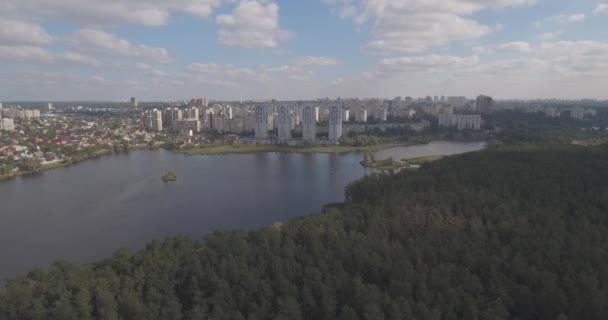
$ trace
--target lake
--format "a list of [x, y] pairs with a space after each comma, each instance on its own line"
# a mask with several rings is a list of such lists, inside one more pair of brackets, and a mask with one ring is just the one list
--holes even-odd
[[[320, 211], [324, 204], [344, 201], [344, 189], [347, 184], [373, 171], [362, 167], [359, 163], [364, 158], [362, 153], [336, 154], [291, 154], [269, 153], [204, 156], [187, 156], [163, 150], [132, 152], [108, 156], [31, 176], [21, 177], [0, 183], [0, 281], [26, 272], [33, 268], [45, 267], [59, 258], [84, 263], [107, 257], [120, 248], [142, 249], [149, 241], [179, 234], [188, 235], [198, 239], [215, 229], [249, 229], [263, 226]], [[393, 156], [397, 159], [439, 155], [450, 155], [479, 150], [484, 147], [485, 143], [434, 142], [426, 145], [392, 148], [375, 153], [376, 160]], [[176, 169], [179, 181], [172, 183], [163, 183], [160, 176], [170, 169]]]

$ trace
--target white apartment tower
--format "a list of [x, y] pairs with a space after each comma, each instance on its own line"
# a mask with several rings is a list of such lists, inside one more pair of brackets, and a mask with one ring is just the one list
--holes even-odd
[[163, 116], [161, 111], [156, 109], [152, 110], [148, 110], [144, 112], [143, 120], [143, 124], [145, 129], [151, 131], [156, 131], [158, 132], [163, 130]]
[[368, 118], [368, 110], [366, 109], [361, 109], [357, 111], [356, 117], [356, 121], [359, 122], [367, 122]]
[[315, 112], [315, 108], [310, 106], [306, 106], [303, 110], [303, 141], [316, 141], [316, 127]]
[[255, 111], [255, 139], [268, 139], [268, 128], [269, 122], [268, 120], [269, 116], [268, 109], [264, 106], [256, 106]]
[[279, 141], [286, 141], [291, 140], [291, 116], [289, 108], [286, 106], [279, 107], [278, 120], [278, 137]]
[[342, 135], [342, 108], [338, 106], [332, 106], [329, 111], [329, 141], [338, 141]]

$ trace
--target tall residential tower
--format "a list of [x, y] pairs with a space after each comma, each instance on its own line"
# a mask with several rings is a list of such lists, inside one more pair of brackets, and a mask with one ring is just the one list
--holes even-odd
[[303, 141], [316, 141], [316, 128], [315, 109], [311, 106], [306, 106], [303, 110], [303, 119], [302, 123], [303, 125]]
[[291, 116], [289, 108], [286, 106], [279, 107], [278, 120], [278, 137], [279, 141], [286, 141], [291, 140]]
[[268, 117], [268, 108], [264, 106], [256, 106], [255, 111], [255, 139], [268, 139], [268, 124], [269, 126]]
[[338, 106], [332, 106], [329, 111], [329, 141], [338, 141], [342, 135], [342, 108]]

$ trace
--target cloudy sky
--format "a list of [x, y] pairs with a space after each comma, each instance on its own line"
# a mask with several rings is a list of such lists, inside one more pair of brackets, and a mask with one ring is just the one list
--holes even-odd
[[377, 97], [487, 94], [499, 98], [608, 98], [608, 1], [571, 0], [109, 0], [1, 0], [0, 8], [0, 100], [121, 100], [133, 96], [146, 100], [204, 97], [212, 99], [305, 99], [323, 97]]

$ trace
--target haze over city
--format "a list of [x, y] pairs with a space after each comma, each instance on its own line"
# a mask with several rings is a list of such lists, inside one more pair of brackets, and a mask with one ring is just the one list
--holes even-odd
[[523, 0], [482, 1], [466, 0], [447, 1], [357, 0], [283, 1], [257, 0], [99, 1], [89, 0], [4, 0], [0, 6], [0, 94], [3, 100], [122, 100], [135, 95], [143, 101], [203, 96], [213, 99], [311, 99], [325, 97], [376, 97], [454, 95], [475, 96], [481, 93], [500, 99], [563, 98], [607, 98], [608, 70], [608, 4], [595, 1], [545, 1]]

